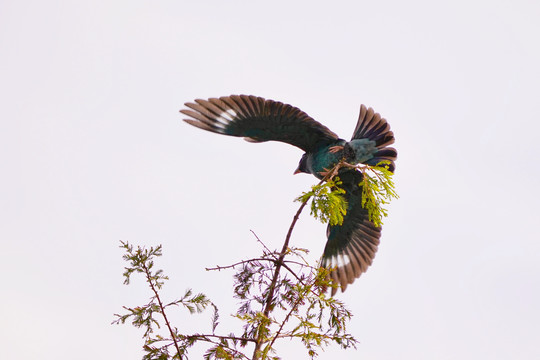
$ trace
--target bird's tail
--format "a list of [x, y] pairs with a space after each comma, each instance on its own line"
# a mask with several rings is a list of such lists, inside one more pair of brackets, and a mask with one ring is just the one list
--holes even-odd
[[390, 130], [390, 126], [384, 118], [383, 118], [371, 108], [367, 108], [365, 105], [361, 105], [359, 118], [351, 140], [358, 139], [368, 139], [375, 142], [375, 144], [377, 151], [373, 154], [373, 158], [365, 161], [365, 164], [373, 166], [377, 165], [382, 161], [386, 161], [388, 168], [392, 173], [395, 169], [395, 161], [397, 158], [397, 151], [392, 147], [388, 147], [395, 141], [393, 132]]

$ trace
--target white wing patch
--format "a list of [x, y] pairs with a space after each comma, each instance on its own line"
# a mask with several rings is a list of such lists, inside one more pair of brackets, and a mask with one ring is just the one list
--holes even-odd
[[341, 257], [338, 258], [338, 267], [344, 267], [352, 262], [347, 254], [341, 254]]
[[347, 254], [338, 254], [340, 255], [336, 255], [332, 256], [331, 261], [330, 259], [331, 268], [338, 267], [336, 268], [341, 268], [346, 266], [352, 262]]
[[212, 124], [222, 130], [225, 130], [227, 126], [227, 124], [220, 121], [217, 121], [217, 120]]
[[237, 117], [237, 113], [232, 109], [228, 109], [220, 114], [219, 116], [224, 119], [228, 121], [232, 121]]

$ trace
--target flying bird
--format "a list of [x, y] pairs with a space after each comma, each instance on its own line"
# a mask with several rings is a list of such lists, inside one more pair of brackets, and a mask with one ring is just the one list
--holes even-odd
[[[394, 144], [394, 136], [387, 121], [371, 108], [361, 105], [357, 124], [350, 141], [339, 138], [336, 134], [298, 108], [283, 103], [254, 96], [242, 95], [234, 95], [206, 100], [198, 99], [193, 103], [185, 103], [187, 108], [179, 111], [189, 117], [183, 120], [193, 126], [212, 132], [232, 136], [241, 137], [250, 142], [278, 141], [287, 143], [297, 147], [304, 151], [295, 173], [309, 173], [321, 179], [343, 158], [350, 164], [365, 164], [374, 166], [385, 160], [389, 171], [394, 172], [398, 152], [388, 145]], [[327, 241], [322, 257], [321, 266], [334, 270], [329, 275], [340, 285], [342, 292], [371, 265], [380, 241], [381, 229], [369, 220], [368, 211], [362, 207], [362, 173], [354, 169], [342, 167], [338, 173], [348, 206], [342, 225], [327, 225]], [[332, 296], [338, 290], [333, 287]]]

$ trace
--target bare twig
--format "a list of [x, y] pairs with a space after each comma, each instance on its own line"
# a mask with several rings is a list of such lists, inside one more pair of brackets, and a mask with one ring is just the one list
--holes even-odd
[[242, 265], [246, 263], [250, 263], [254, 262], [259, 261], [278, 262], [274, 259], [258, 258], [252, 258], [254, 259], [243, 260], [233, 264], [225, 266], [221, 266], [217, 265], [216, 267], [210, 268], [205, 268], [206, 271], [213, 271], [218, 270], [218, 271], [231, 268], [235, 268], [237, 266]]
[[274, 251], [272, 251], [264, 244], [253, 230], [250, 230], [260, 244], [266, 249], [267, 253], [271, 255], [276, 259], [278, 259], [278, 257], [276, 256]]
[[201, 340], [210, 341], [209, 338], [216, 338], [222, 340], [232, 340], [241, 341], [252, 342], [256, 342], [256, 339], [250, 338], [239, 337], [229, 336], [223, 336], [217, 335], [211, 334], [213, 335], [205, 334], [195, 334], [193, 335], [187, 335], [186, 338], [191, 339], [197, 339]]

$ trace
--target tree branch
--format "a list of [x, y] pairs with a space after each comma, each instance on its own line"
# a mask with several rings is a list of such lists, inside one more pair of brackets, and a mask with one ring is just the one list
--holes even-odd
[[216, 267], [212, 268], [205, 268], [206, 271], [213, 271], [218, 270], [218, 271], [231, 268], [247, 263], [251, 263], [256, 261], [260, 261], [277, 262], [277, 259], [256, 258], [252, 259], [244, 260], [243, 260], [233, 264], [225, 266], [221, 266], [217, 265]]
[[[287, 252], [288, 246], [292, 232], [301, 213], [309, 200], [308, 197], [300, 206], [293, 218], [293, 219], [287, 233], [276, 267], [272, 281], [269, 288], [265, 306], [263, 312], [264, 317], [268, 317], [273, 305], [272, 300], [280, 270]], [[322, 180], [317, 184], [319, 185], [336, 175], [340, 167], [342, 162], [339, 162], [334, 168], [327, 172]], [[253, 360], [256, 360], [260, 358], [260, 354], [259, 354], [263, 341], [259, 333], [253, 355]]]
[[223, 336], [217, 335], [211, 334], [213, 335], [207, 334], [195, 334], [193, 335], [189, 335], [185, 336], [186, 338], [191, 339], [198, 339], [208, 341], [212, 341], [207, 338], [216, 338], [222, 340], [234, 340], [239, 341], [256, 342], [256, 339], [252, 338], [248, 338], [229, 336]]
[[145, 272], [147, 280], [151, 288], [155, 295], [156, 299], [158, 302], [161, 312], [166, 324], [177, 351], [178, 356], [180, 359], [181, 354], [179, 346], [176, 337], [175, 332], [173, 331], [165, 312], [165, 309], [162, 303], [158, 293], [151, 279], [149, 270], [144, 262], [142, 262], [142, 266]]

